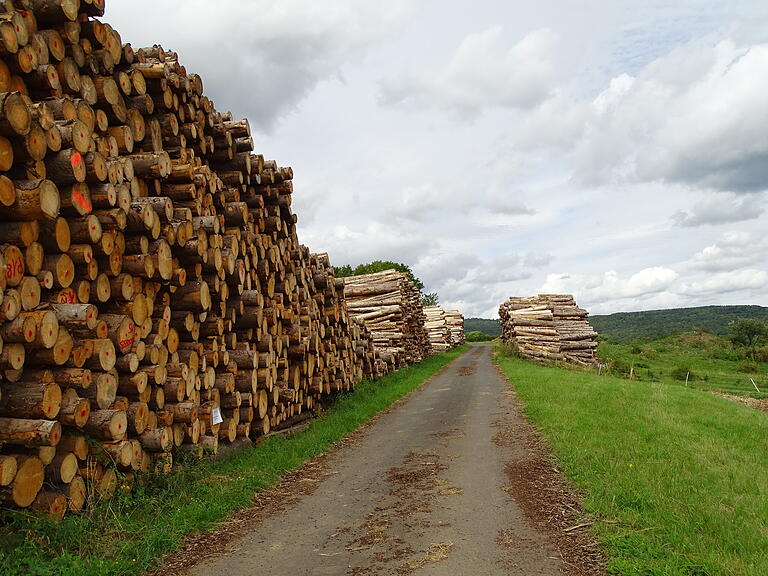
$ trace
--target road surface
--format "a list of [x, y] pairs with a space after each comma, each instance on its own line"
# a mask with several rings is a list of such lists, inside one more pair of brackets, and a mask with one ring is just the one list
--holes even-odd
[[230, 553], [203, 561], [188, 572], [196, 576], [284, 575], [396, 575], [403, 574], [453, 576], [474, 575], [560, 575], [562, 561], [555, 543], [528, 520], [509, 492], [509, 467], [526, 458], [525, 441], [517, 441], [508, 433], [520, 424], [520, 415], [509, 392], [509, 386], [490, 361], [491, 346], [480, 345], [474, 347], [390, 413], [384, 415], [354, 443], [341, 449], [329, 462], [329, 472], [317, 487], [279, 513], [265, 519], [248, 535], [232, 544]]

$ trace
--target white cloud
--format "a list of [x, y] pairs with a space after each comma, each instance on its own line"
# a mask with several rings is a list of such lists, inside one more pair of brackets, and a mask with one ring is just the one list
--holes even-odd
[[768, 272], [764, 270], [750, 269], [737, 271], [721, 272], [708, 277], [703, 280], [684, 284], [681, 288], [681, 293], [696, 296], [703, 296], [754, 290], [764, 292], [768, 284]]
[[691, 258], [691, 265], [695, 268], [711, 272], [728, 272], [755, 265], [766, 257], [768, 250], [768, 243], [765, 239], [759, 238], [744, 232], [728, 232], [716, 243], [706, 247]]
[[611, 80], [610, 85], [594, 99], [592, 114], [588, 116], [576, 150], [576, 175], [585, 182], [594, 184], [622, 180], [682, 182], [701, 187], [736, 192], [768, 189], [768, 122], [768, 100], [763, 96], [768, 90], [768, 43], [742, 47], [727, 39], [713, 45], [700, 41], [687, 44], [649, 64], [635, 77], [623, 74]]
[[540, 291], [544, 293], [570, 293], [575, 295], [577, 299], [590, 303], [598, 303], [602, 301], [611, 301], [641, 298], [667, 291], [679, 277], [678, 273], [667, 267], [650, 267], [642, 270], [626, 278], [621, 277], [616, 271], [609, 271], [601, 275], [582, 275], [552, 274], [548, 275]]
[[464, 115], [475, 115], [489, 108], [506, 108], [529, 109], [547, 99], [555, 87], [554, 52], [555, 36], [552, 30], [547, 28], [532, 31], [511, 47], [507, 45], [502, 26], [495, 26], [478, 33], [470, 34], [464, 38], [451, 58], [443, 68], [432, 74], [421, 70], [417, 76], [403, 76], [390, 79], [382, 84], [382, 102], [392, 105], [410, 102], [425, 107], [443, 106]]
[[747, 196], [739, 196], [729, 193], [722, 193], [718, 194], [710, 194], [687, 211], [678, 211], [671, 217], [677, 226], [694, 227], [704, 225], [715, 225], [753, 220], [761, 216], [765, 210], [765, 197], [761, 194], [754, 194]]
[[399, 228], [392, 224], [387, 224], [375, 221], [368, 221], [358, 228], [354, 228], [344, 225], [339, 225], [332, 227], [323, 226], [315, 228], [309, 233], [302, 234], [301, 239], [315, 250], [330, 252], [334, 265], [350, 264], [355, 265], [376, 260], [390, 260], [407, 264], [414, 262], [418, 255], [430, 250], [435, 241], [417, 227], [410, 231]]
[[[220, 111], [229, 108], [238, 116], [247, 114], [256, 129], [272, 130], [277, 119], [289, 113], [324, 79], [340, 75], [344, 64], [360, 60], [370, 48], [397, 30], [408, 11], [408, 0], [381, 2], [374, 0], [335, 0], [331, 2], [305, 2], [301, 0], [219, 0], [214, 6], [204, 0], [133, 1], [109, 3], [107, 17], [121, 33], [124, 42], [132, 42], [136, 48], [161, 42], [165, 48], [178, 51], [189, 71], [202, 74], [206, 94], [213, 97]], [[152, 14], [151, 18], [137, 18], [136, 14]]]

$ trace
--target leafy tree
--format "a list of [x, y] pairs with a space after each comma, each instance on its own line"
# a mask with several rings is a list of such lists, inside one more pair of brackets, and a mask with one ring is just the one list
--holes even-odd
[[768, 337], [768, 325], [764, 322], [760, 320], [752, 318], [740, 318], [730, 323], [729, 327], [731, 340], [734, 344], [747, 347], [753, 350], [758, 346], [762, 339]]
[[421, 302], [423, 306], [435, 306], [439, 305], [439, 296], [435, 291], [430, 293], [422, 294]]
[[337, 278], [353, 276], [354, 275], [354, 271], [351, 265], [345, 264], [346, 265], [338, 266], [334, 267], [334, 273]]

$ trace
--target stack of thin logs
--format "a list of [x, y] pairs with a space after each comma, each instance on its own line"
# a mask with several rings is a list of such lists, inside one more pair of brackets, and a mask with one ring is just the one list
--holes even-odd
[[351, 315], [364, 323], [369, 328], [379, 360], [388, 365], [389, 369], [396, 369], [419, 361], [430, 354], [429, 338], [425, 329], [425, 317], [420, 301], [420, 292], [404, 273], [394, 270], [387, 270], [381, 272], [344, 278], [346, 302]]
[[254, 153], [248, 123], [218, 112], [204, 94], [201, 77], [187, 73], [175, 54], [158, 46], [134, 51], [111, 26], [96, 19], [104, 14], [104, 0], [1, 0], [0, 5], [0, 338], [0, 503], [41, 509], [55, 516], [82, 509], [87, 499], [108, 495], [140, 471], [170, 471], [174, 447], [200, 454], [205, 447], [215, 450], [219, 442], [259, 436], [307, 417], [323, 394], [350, 389], [359, 379], [379, 373], [372, 335], [346, 312], [344, 288], [324, 255], [314, 255], [297, 241], [296, 215], [291, 212], [292, 171]]
[[444, 312], [447, 325], [450, 332], [452, 341], [454, 346], [458, 346], [465, 343], [464, 318], [462, 314], [457, 310], [447, 310]]
[[446, 351], [457, 345], [454, 341], [452, 333], [448, 325], [445, 310], [439, 306], [425, 306], [423, 309], [426, 321], [425, 324], [432, 352], [439, 353]]
[[527, 298], [511, 298], [500, 306], [499, 311], [503, 341], [514, 341], [525, 356], [546, 361], [560, 361], [587, 366], [596, 362], [597, 335], [587, 320], [588, 312], [578, 307], [572, 295], [544, 294]]

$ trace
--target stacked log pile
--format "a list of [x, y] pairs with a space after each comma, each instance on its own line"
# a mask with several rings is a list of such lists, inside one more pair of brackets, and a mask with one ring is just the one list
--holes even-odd
[[425, 327], [427, 331], [431, 349], [433, 353], [438, 353], [443, 352], [460, 345], [464, 343], [464, 322], [463, 317], [457, 310], [447, 311], [439, 306], [425, 306], [423, 309], [426, 320]]
[[421, 296], [419, 291], [404, 273], [394, 270], [388, 270], [380, 272], [344, 278], [346, 302], [351, 315], [365, 324], [370, 329], [377, 356], [393, 370], [419, 361], [430, 353], [429, 339], [425, 327], [425, 316], [420, 302]]
[[[87, 494], [107, 495], [139, 471], [170, 471], [174, 447], [196, 453], [238, 437], [253, 438], [307, 416], [323, 394], [350, 389], [359, 379], [379, 373], [373, 338], [362, 322], [351, 319], [345, 307], [344, 281], [335, 279], [326, 255], [314, 255], [299, 243], [291, 204], [293, 171], [254, 153], [248, 122], [218, 112], [204, 94], [201, 77], [187, 73], [175, 54], [158, 46], [134, 51], [111, 26], [96, 19], [104, 14], [104, 0], [5, 0], [0, 3], [0, 336], [0, 501], [22, 507], [33, 506], [56, 516], [83, 508]], [[422, 352], [408, 341], [406, 358]]]
[[528, 298], [511, 298], [500, 306], [499, 313], [502, 330], [502, 339], [516, 342], [521, 352], [528, 357], [545, 360], [557, 360], [580, 365], [590, 365], [596, 361], [597, 335], [588, 322], [586, 310], [579, 308], [571, 295], [553, 295], [546, 294]]
[[447, 322], [445, 311], [439, 306], [425, 306], [423, 309], [426, 321], [425, 326], [427, 332], [431, 350], [434, 354], [446, 351], [454, 346], [452, 334]]
[[458, 346], [465, 343], [464, 316], [457, 310], [447, 310], [445, 313], [446, 320], [454, 346]]

